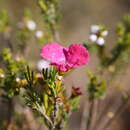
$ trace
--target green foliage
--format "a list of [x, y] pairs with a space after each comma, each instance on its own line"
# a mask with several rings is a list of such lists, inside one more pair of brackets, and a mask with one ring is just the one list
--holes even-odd
[[73, 112], [78, 110], [79, 106], [80, 98], [80, 96], [76, 96], [76, 97], [70, 99], [69, 103], [70, 103], [72, 107], [71, 108], [71, 109]]
[[44, 21], [46, 26], [46, 29], [49, 35], [49, 41], [55, 40], [55, 41], [59, 40], [59, 36], [57, 36], [57, 32], [58, 26], [60, 19], [61, 15], [60, 14], [60, 5], [59, 7], [60, 0], [38, 0], [38, 4], [41, 10], [41, 11], [43, 18]]
[[36, 24], [34, 20], [33, 19], [32, 15], [31, 10], [27, 9], [24, 10], [24, 15], [21, 21], [17, 23], [17, 28], [15, 29], [17, 29], [15, 33], [16, 41], [16, 47], [23, 52], [26, 48], [28, 44], [28, 41], [32, 38], [34, 34], [33, 34], [35, 30], [30, 30], [32, 29], [28, 28], [28, 22], [31, 21], [32, 22], [33, 20], [34, 24]]
[[0, 78], [0, 89], [2, 89], [4, 91], [2, 95], [2, 97], [7, 98], [5, 99], [10, 99], [19, 94], [20, 90], [20, 79], [21, 81], [24, 77], [23, 78], [24, 74], [23, 76], [24, 65], [25, 63], [23, 59], [22, 61], [22, 59], [18, 61], [13, 59], [13, 57], [9, 49], [4, 49], [2, 53], [3, 62], [4, 66], [4, 69], [1, 69], [1, 73], [0, 74], [1, 74], [4, 76]]
[[2, 10], [0, 13], [0, 32], [7, 31], [8, 31], [9, 27], [10, 27], [9, 16], [7, 11], [6, 10]]
[[[126, 68], [129, 64], [130, 48], [130, 15], [126, 15], [120, 24], [118, 24], [116, 31], [118, 38], [117, 36], [116, 44], [108, 53], [107, 48], [107, 46], [105, 45], [101, 46], [97, 44], [91, 43], [93, 42], [85, 43], [84, 42], [84, 46], [86, 46], [91, 52], [95, 52], [99, 55], [98, 56], [100, 63], [100, 67], [101, 69], [105, 69], [110, 72], [114, 75], [120, 72]], [[100, 34], [96, 34], [98, 38], [99, 37], [100, 37], [102, 33], [103, 30], [106, 30], [106, 27], [102, 25], [98, 25], [100, 26], [100, 31], [98, 33]]]
[[59, 20], [59, 1], [61, 0], [38, 0], [38, 4], [42, 11], [45, 21], [49, 24], [55, 25]]
[[107, 66], [114, 65], [116, 69], [116, 71], [119, 71], [123, 65], [123, 67], [125, 66], [129, 63], [130, 47], [130, 16], [128, 15], [129, 16], [125, 16], [122, 23], [118, 24], [117, 29], [118, 38], [117, 39], [117, 43], [113, 49], [111, 51], [109, 55], [104, 54], [106, 55], [102, 61], [102, 63], [105, 67]]
[[90, 79], [90, 81], [88, 85], [87, 91], [89, 95], [89, 99], [91, 100], [96, 99], [103, 97], [106, 93], [107, 87], [106, 82], [107, 81], [103, 80], [100, 81], [98, 76], [93, 74], [94, 73], [89, 72], [88, 75]]
[[9, 99], [13, 97], [14, 96], [19, 94], [19, 86], [17, 82], [16, 81], [16, 76], [12, 74], [8, 74], [7, 76], [6, 74], [6, 78], [3, 78], [5, 79], [0, 82], [0, 88], [4, 90], [5, 92], [5, 94], [2, 94], [2, 97]]
[[[25, 60], [23, 58], [19, 59], [21, 58], [19, 57], [16, 57], [16, 59], [14, 59], [13, 58], [12, 54], [10, 50], [11, 49], [6, 48], [8, 49], [4, 49], [2, 53], [3, 63], [4, 63], [6, 68], [5, 67], [5, 71], [10, 72], [17, 74], [22, 72], [24, 69]], [[17, 59], [18, 58], [19, 58], [18, 61]]]
[[66, 124], [66, 120], [67, 121], [71, 111], [75, 111], [78, 108], [79, 100], [80, 99], [78, 95], [72, 96], [69, 98], [67, 97], [65, 88], [64, 87], [62, 84], [62, 80], [60, 80], [59, 76], [60, 76], [58, 71], [54, 68], [53, 67], [49, 70], [47, 69], [43, 69], [42, 75], [40, 75], [36, 73], [35, 74], [31, 71], [29, 67], [27, 67], [27, 69], [25, 73], [25, 75], [27, 82], [26, 93], [24, 96], [25, 99], [28, 106], [30, 107], [42, 116], [44, 120], [47, 127], [56, 130], [61, 129], [65, 127], [63, 124]]

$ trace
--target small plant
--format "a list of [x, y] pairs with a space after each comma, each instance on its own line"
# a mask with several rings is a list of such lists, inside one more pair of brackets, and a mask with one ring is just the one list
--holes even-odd
[[[8, 129], [12, 121], [12, 118], [14, 114], [14, 98], [20, 94], [20, 88], [21, 84], [24, 84], [25, 82], [24, 78], [24, 74], [23, 72], [25, 68], [24, 68], [25, 63], [24, 59], [20, 58], [21, 57], [16, 57], [14, 60], [11, 52], [9, 49], [4, 49], [2, 53], [2, 62], [4, 65], [0, 70], [0, 97], [5, 104], [6, 102], [9, 110], [8, 113], [8, 117], [6, 118], [8, 118], [5, 124], [6, 124], [4, 128], [4, 129]], [[1, 126], [2, 124], [2, 123], [0, 124]]]
[[[81, 130], [106, 130], [109, 126], [124, 110], [128, 105], [130, 95], [128, 90], [121, 86], [123, 82], [117, 78], [120, 76], [124, 77], [124, 70], [129, 66], [130, 48], [130, 15], [124, 17], [123, 22], [118, 25], [116, 30], [117, 38], [115, 43], [110, 51], [107, 48], [107, 42], [106, 37], [109, 33], [107, 28], [103, 25], [98, 25], [96, 24], [91, 26], [88, 41], [81, 44], [74, 43], [67, 47], [62, 46], [60, 36], [58, 30], [61, 16], [60, 9], [60, 0], [38, 0], [37, 4], [40, 9], [42, 18], [43, 18], [41, 26], [39, 27], [40, 21], [36, 21], [30, 9], [26, 9], [23, 11], [23, 15], [20, 21], [15, 22], [10, 19], [8, 11], [4, 10], [0, 12], [0, 35], [3, 39], [2, 44], [4, 47], [0, 54], [0, 101], [6, 103], [8, 107], [7, 118], [6, 120], [0, 122], [0, 129], [13, 130], [17, 129], [22, 130], [40, 130], [45, 128], [40, 127], [40, 123], [49, 130], [67, 130], [68, 128], [67, 124], [72, 112], [76, 111], [80, 106], [80, 99], [83, 94], [85, 95], [83, 114], [81, 122]], [[87, 84], [85, 93], [81, 92], [81, 88], [74, 85], [69, 89], [64, 84], [65, 77], [75, 69], [88, 64], [90, 60], [90, 52], [92, 58], [94, 53], [96, 58], [99, 62], [93, 62], [96, 63], [96, 69], [94, 70], [89, 69], [88, 73]], [[118, 100], [120, 100], [119, 106], [114, 106], [117, 102], [109, 105], [110, 108], [107, 107], [106, 100], [117, 100], [111, 96], [109, 93], [111, 93], [115, 91], [119, 93]], [[36, 56], [36, 61], [32, 61], [34, 57], [34, 53], [31, 55], [29, 51], [33, 51], [33, 46], [41, 49], [40, 55], [42, 59], [38, 60]], [[33, 126], [34, 122], [36, 123], [34, 129]], [[34, 46], [31, 42], [36, 43]], [[102, 107], [105, 103], [106, 107]], [[27, 58], [26, 62], [24, 58]], [[44, 43], [45, 45], [41, 48]], [[34, 120], [32, 124], [31, 123]]]
[[[49, 64], [53, 65], [48, 68], [44, 69], [43, 67], [42, 72], [42, 74], [36, 74], [27, 67], [27, 72], [26, 70], [25, 75], [28, 85], [27, 83], [26, 89], [27, 91], [25, 97], [27, 105], [40, 114], [43, 118], [46, 126], [51, 130], [59, 130], [65, 128], [66, 122], [72, 112], [73, 111], [77, 110], [81, 93], [80, 88], [74, 87], [72, 87], [72, 91], [70, 96], [68, 98], [67, 93], [67, 91], [63, 84], [63, 76], [71, 69], [76, 68], [87, 63], [88, 61], [89, 56], [87, 51], [82, 45], [76, 44], [71, 45], [68, 49], [56, 43], [52, 43], [43, 47], [41, 52], [41, 56], [47, 60], [49, 60], [52, 62]], [[75, 58], [71, 58], [69, 57], [74, 57]]]
[[[117, 34], [117, 42], [110, 52], [107, 51], [107, 46], [105, 43], [104, 37], [108, 34], [108, 32], [104, 26], [100, 25], [92, 25], [91, 30], [89, 42], [83, 45], [90, 50], [92, 52], [96, 52], [98, 55], [99, 63], [98, 68], [94, 74], [91, 72], [88, 73], [88, 77], [90, 78], [89, 82], [87, 86], [87, 102], [84, 106], [83, 119], [81, 125], [81, 130], [99, 130], [103, 129], [103, 130], [107, 129], [112, 122], [121, 114], [128, 105], [129, 98], [129, 94], [126, 91], [124, 87], [120, 87], [120, 82], [118, 79], [119, 74], [123, 75], [125, 71], [129, 64], [129, 59], [128, 61], [129, 55], [129, 46], [130, 42], [129, 33], [129, 29], [130, 19], [129, 15], [125, 16], [122, 23], [118, 24], [116, 32]], [[120, 91], [120, 98], [121, 102], [117, 108], [116, 108], [111, 103], [111, 107], [107, 110], [102, 109], [101, 115], [98, 111], [100, 108], [99, 104], [104, 100], [104, 105], [105, 103], [105, 99], [110, 95], [107, 93], [111, 93], [115, 89], [119, 91]], [[99, 39], [102, 35], [102, 40], [97, 39]], [[124, 99], [124, 96], [126, 96], [125, 100], [121, 100]], [[101, 80], [104, 79], [106, 80]]]

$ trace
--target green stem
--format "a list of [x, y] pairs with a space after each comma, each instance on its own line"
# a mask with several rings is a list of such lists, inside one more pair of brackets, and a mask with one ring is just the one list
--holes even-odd
[[8, 117], [7, 121], [8, 125], [7, 123], [7, 129], [9, 129], [11, 127], [13, 115], [14, 109], [13, 99], [9, 99], [8, 102], [8, 115], [7, 119]]
[[38, 110], [43, 116], [50, 124], [51, 128], [54, 128], [54, 125], [50, 118], [45, 114], [45, 110], [44, 106], [41, 107], [37, 102], [36, 104], [37, 108], [37, 112]]
[[[61, 40], [60, 40], [60, 35], [59, 32], [57, 31], [56, 27], [54, 27], [54, 25], [50, 24], [50, 28], [52, 32], [53, 37], [54, 41], [56, 41], [56, 42], [60, 42]], [[55, 26], [56, 26], [56, 25]]]

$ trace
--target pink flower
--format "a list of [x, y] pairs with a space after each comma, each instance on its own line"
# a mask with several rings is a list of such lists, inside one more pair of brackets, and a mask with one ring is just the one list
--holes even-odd
[[55, 63], [60, 64], [64, 63], [66, 59], [65, 58], [64, 52], [62, 51], [66, 48], [62, 46], [57, 43], [51, 43], [49, 44], [48, 44], [43, 47], [40, 55], [44, 58], [51, 61], [51, 62]]
[[85, 47], [83, 45], [79, 44], [73, 44], [69, 47], [68, 51], [65, 52], [66, 60], [69, 66], [73, 66], [73, 68], [74, 68], [87, 64], [89, 59], [89, 54]]
[[44, 59], [51, 61], [51, 65], [53, 65], [57, 66], [60, 71], [64, 71], [65, 72], [72, 68], [76, 68], [81, 66], [87, 64], [89, 60], [89, 54], [85, 47], [83, 45], [79, 44], [73, 44], [67, 48], [66, 48], [62, 46], [57, 43], [51, 43], [46, 45], [42, 48], [40, 56], [41, 55]]

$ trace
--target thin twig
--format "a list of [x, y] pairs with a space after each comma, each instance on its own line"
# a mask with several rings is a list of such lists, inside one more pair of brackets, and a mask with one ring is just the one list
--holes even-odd
[[97, 116], [98, 104], [98, 100], [96, 98], [93, 102], [92, 112], [92, 116], [91, 120], [90, 129], [88, 130], [94, 130], [94, 127], [97, 121]]
[[87, 126], [86, 124], [89, 117], [88, 118], [89, 114], [88, 111], [89, 113], [89, 108], [88, 101], [86, 101], [84, 106], [83, 107], [83, 111], [81, 121], [81, 125], [80, 130], [86, 130]]
[[[101, 122], [105, 120], [101, 120], [105, 117], [104, 116], [108, 110], [108, 109], [110, 105], [110, 104], [109, 102], [107, 106], [106, 104], [104, 108], [102, 105], [103, 104], [99, 104], [99, 108], [101, 105], [103, 108], [102, 110], [102, 107], [100, 111], [98, 111], [98, 115], [97, 120], [94, 126], [93, 130], [96, 130], [96, 128], [100, 123]], [[101, 100], [100, 101], [99, 103], [101, 103]], [[109, 101], [110, 103], [110, 100]]]
[[90, 104], [89, 111], [88, 110], [89, 114], [87, 124], [87, 130], [90, 130], [91, 125], [92, 121], [93, 112], [94, 104], [94, 100], [89, 100], [89, 106]]
[[52, 129], [53, 127], [54, 129], [54, 125], [50, 118], [45, 114], [45, 110], [44, 106], [41, 107], [38, 103], [36, 104], [38, 109], [37, 109], [43, 116], [50, 124]]
[[103, 129], [103, 130], [107, 130], [105, 129], [109, 128], [110, 124], [122, 114], [128, 106], [128, 105], [129, 104], [126, 103], [122, 104], [116, 112], [113, 118], [110, 119], [105, 125]]
[[60, 43], [61, 42], [60, 35], [60, 34], [54, 26], [55, 25], [50, 24], [50, 27], [52, 32], [53, 38], [55, 41]]
[[12, 122], [13, 118], [12, 118], [14, 111], [14, 106], [13, 99], [9, 99], [7, 103], [8, 103], [8, 117], [6, 118], [8, 118], [7, 122], [8, 120], [7, 129], [8, 129], [12, 126]]
[[124, 113], [124, 111], [128, 105], [128, 102], [124, 102], [124, 103], [120, 105], [121, 106], [117, 108], [119, 109], [114, 110], [116, 111], [111, 113], [113, 113], [113, 117], [106, 117], [105, 115], [105, 119], [104, 117], [103, 121], [101, 121], [99, 126], [96, 126], [98, 127], [94, 129], [97, 130], [106, 130], [114, 120], [122, 114], [123, 111]]

